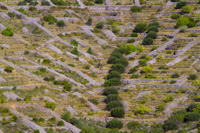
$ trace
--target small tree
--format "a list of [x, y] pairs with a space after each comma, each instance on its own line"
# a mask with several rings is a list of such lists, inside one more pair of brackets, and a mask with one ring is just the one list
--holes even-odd
[[109, 102], [106, 106], [106, 110], [110, 111], [112, 108], [121, 107], [123, 108], [123, 105], [118, 101], [113, 101]]
[[186, 122], [191, 121], [199, 121], [200, 117], [200, 113], [196, 112], [190, 112], [186, 114], [184, 118], [185, 123]]
[[115, 88], [105, 88], [103, 92], [103, 95], [108, 96], [106, 95], [114, 94], [118, 94], [118, 90]]
[[111, 86], [120, 86], [121, 84], [121, 83], [120, 79], [114, 78], [107, 80], [104, 82], [104, 86], [108, 87]]
[[64, 27], [65, 26], [65, 22], [62, 20], [61, 20], [57, 22], [57, 26], [60, 27]]
[[143, 23], [140, 23], [136, 25], [134, 30], [133, 31], [133, 32], [142, 33], [146, 31], [148, 27], [147, 25]]
[[120, 120], [114, 119], [110, 121], [109, 121], [106, 127], [108, 128], [115, 129], [115, 128], [119, 129], [123, 128], [123, 124]]
[[123, 118], [125, 116], [125, 112], [123, 108], [121, 107], [115, 107], [117, 108], [112, 108], [111, 111], [111, 116], [117, 118]]
[[184, 1], [179, 1], [176, 6], [175, 9], [180, 9], [185, 6], [186, 6], [187, 3]]
[[104, 27], [104, 22], [100, 22], [96, 24], [96, 28], [101, 29]]
[[152, 45], [153, 43], [153, 39], [151, 38], [145, 38], [142, 43], [142, 45]]
[[149, 38], [156, 39], [158, 35], [157, 34], [155, 31], [151, 31], [147, 34], [147, 38]]
[[50, 24], [53, 24], [57, 22], [57, 19], [53, 16], [49, 14], [49, 15], [44, 16], [44, 20]]
[[179, 129], [178, 128], [178, 126], [176, 122], [174, 121], [165, 121], [162, 127], [164, 131], [175, 130]]
[[89, 47], [87, 51], [87, 53], [92, 54], [93, 54], [92, 49]]
[[106, 103], [108, 103], [112, 101], [120, 101], [120, 98], [118, 94], [110, 94], [110, 96], [109, 94], [105, 100]]
[[181, 10], [183, 14], [190, 13], [191, 13], [192, 9], [193, 8], [189, 5], [187, 5], [181, 8], [183, 9]]
[[180, 27], [188, 25], [190, 21], [189, 18], [190, 17], [185, 16], [183, 17], [181, 17], [177, 20], [176, 27]]
[[114, 78], [120, 79], [121, 77], [120, 73], [116, 71], [111, 71], [107, 76], [107, 78], [108, 80]]
[[111, 71], [116, 71], [120, 73], [124, 73], [125, 72], [125, 68], [124, 65], [120, 64], [114, 64], [113, 66], [112, 64]]

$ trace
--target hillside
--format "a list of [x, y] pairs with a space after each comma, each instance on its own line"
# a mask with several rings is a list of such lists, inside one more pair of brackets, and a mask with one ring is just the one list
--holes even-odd
[[0, 0], [0, 133], [80, 133], [134, 133], [138, 132], [147, 133], [162, 133], [166, 132], [189, 133], [195, 133], [200, 132], [200, 64], [200, 1], [193, 0], [83, 0]]

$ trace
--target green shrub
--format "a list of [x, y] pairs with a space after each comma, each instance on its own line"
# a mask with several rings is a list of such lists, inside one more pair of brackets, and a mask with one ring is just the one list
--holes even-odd
[[47, 1], [42, 1], [41, 4], [43, 6], [50, 6], [50, 3]]
[[169, 0], [172, 2], [179, 2], [181, 0]]
[[148, 28], [148, 32], [152, 31], [156, 32], [159, 32], [158, 27], [156, 26], [152, 26]]
[[58, 121], [57, 126], [64, 126], [64, 122], [62, 121]]
[[72, 85], [68, 83], [69, 84], [65, 84], [63, 88], [63, 89], [67, 91], [71, 91], [72, 87]]
[[116, 71], [120, 73], [124, 73], [125, 72], [125, 68], [124, 65], [120, 64], [114, 64], [113, 66], [112, 64], [111, 71]]
[[92, 55], [93, 53], [91, 48], [89, 47], [87, 51], [87, 53]]
[[195, 74], [190, 74], [188, 78], [190, 80], [194, 80], [198, 79], [198, 76]]
[[128, 60], [127, 62], [126, 58], [123, 57], [115, 60], [117, 61], [114, 63], [119, 64], [120, 64], [124, 66], [124, 67], [128, 66]]
[[140, 75], [136, 74], [132, 74], [131, 78], [134, 79], [136, 79], [140, 77]]
[[191, 121], [199, 121], [200, 117], [200, 113], [198, 112], [190, 112], [186, 114], [184, 118], [185, 123], [186, 122]]
[[126, 55], [133, 53], [131, 52], [136, 52], [137, 51], [137, 47], [131, 44], [127, 44], [129, 45], [125, 45], [124, 47], [126, 50]]
[[122, 118], [126, 115], [125, 114], [124, 108], [120, 107], [115, 107], [117, 108], [113, 108], [109, 111], [111, 112], [111, 116], [117, 118]]
[[98, 105], [99, 103], [99, 101], [98, 100], [89, 98], [88, 101], [92, 102], [93, 104]]
[[128, 129], [133, 131], [134, 130], [140, 129], [141, 125], [139, 122], [133, 121], [132, 122], [128, 122], [127, 125]]
[[143, 8], [134, 6], [133, 7], [132, 6], [130, 10], [132, 11], [130, 12], [141, 12], [143, 10], [141, 9]]
[[185, 16], [183, 17], [181, 17], [177, 20], [176, 27], [180, 27], [188, 25], [190, 21], [189, 18], [190, 17]]
[[133, 73], [139, 70], [139, 66], [134, 66], [136, 67], [131, 68], [129, 73]]
[[138, 106], [137, 106], [135, 110], [135, 114], [138, 115], [149, 114], [147, 113], [151, 112], [151, 109], [142, 104]]
[[40, 133], [40, 131], [38, 130], [34, 130], [34, 133]]
[[15, 13], [11, 12], [8, 12], [8, 16], [12, 18], [14, 18], [16, 16]]
[[118, 101], [113, 101], [109, 102], [106, 106], [106, 110], [110, 111], [112, 108], [121, 107], [123, 108], [123, 105]]
[[158, 35], [157, 34], [155, 31], [151, 31], [147, 34], [147, 38], [149, 38], [156, 39]]
[[71, 42], [72, 45], [77, 46], [78, 46], [79, 43], [77, 42], [79, 41], [73, 40]]
[[23, 14], [27, 15], [28, 13], [22, 8], [20, 8], [17, 10]]
[[184, 118], [187, 112], [184, 110], [177, 110], [179, 111], [175, 111], [168, 119], [168, 120], [173, 121], [177, 122], [175, 123], [180, 123], [184, 121]]
[[54, 110], [56, 107], [55, 103], [50, 102], [46, 102], [45, 105], [46, 108], [50, 108], [50, 109]]
[[175, 73], [171, 75], [171, 78], [177, 78], [181, 76], [177, 73]]
[[96, 24], [96, 28], [101, 29], [104, 27], [104, 22], [100, 22]]
[[59, 20], [57, 23], [57, 26], [60, 27], [64, 27], [65, 26], [65, 22], [63, 20]]
[[162, 41], [167, 41], [167, 39], [168, 38], [164, 37], [163, 36]]
[[115, 88], [105, 88], [103, 92], [103, 95], [108, 96], [106, 95], [114, 94], [118, 94], [118, 90]]
[[152, 73], [152, 70], [153, 68], [149, 66], [145, 66], [141, 69], [141, 73], [143, 73], [147, 74]]
[[197, 33], [193, 33], [193, 32], [189, 34], [188, 37], [198, 37], [198, 34]]
[[184, 1], [179, 1], [176, 6], [175, 9], [180, 9], [185, 6], [186, 6], [187, 3]]
[[173, 13], [171, 17], [173, 19], [177, 19], [181, 17], [181, 15], [179, 14]]
[[194, 99], [196, 102], [200, 102], [200, 95], [196, 96], [195, 97]]
[[111, 71], [107, 76], [107, 78], [108, 80], [114, 78], [120, 79], [121, 77], [120, 73], [116, 71]]
[[158, 21], [153, 21], [155, 22], [152, 22], [148, 25], [149, 27], [154, 26], [160, 27], [160, 25]]
[[152, 45], [153, 43], [153, 39], [151, 38], [145, 38], [142, 43], [142, 45]]
[[191, 13], [192, 9], [193, 8], [189, 5], [187, 5], [183, 7], [182, 8], [181, 10], [183, 14], [190, 13]]
[[62, 0], [51, 0], [53, 4], [60, 6], [65, 6], [67, 4]]
[[106, 127], [111, 129], [115, 129], [115, 128], [119, 129], [123, 128], [123, 124], [120, 120], [114, 119], [112, 120], [111, 120], [108, 122]]
[[49, 15], [44, 16], [44, 20], [50, 24], [53, 24], [57, 22], [57, 19], [53, 16], [49, 14]]
[[179, 129], [178, 128], [178, 126], [176, 122], [174, 121], [165, 121], [162, 127], [164, 131], [175, 130]]
[[111, 94], [106, 96], [108, 97], [105, 99], [105, 102], [108, 103], [112, 101], [120, 101], [120, 98], [118, 94]]
[[169, 69], [169, 67], [165, 65], [161, 65], [158, 69], [164, 69], [165, 70]]
[[15, 69], [13, 67], [9, 66], [8, 66], [3, 70], [6, 71], [8, 73], [13, 73], [11, 72]]
[[77, 48], [75, 48], [70, 52], [73, 54], [79, 56], [79, 50], [78, 52]]
[[27, 4], [26, 1], [20, 1], [19, 3], [18, 1], [18, 6], [25, 6]]
[[129, 39], [128, 38], [127, 43], [134, 43], [135, 41], [135, 39]]
[[166, 102], [166, 103], [174, 100], [175, 99], [171, 96], [166, 96], [168, 97], [164, 98], [164, 102]]
[[121, 84], [121, 83], [120, 79], [114, 78], [107, 80], [104, 82], [104, 86], [106, 87], [115, 86], [120, 86]]
[[133, 32], [142, 33], [146, 31], [148, 27], [147, 25], [143, 23], [140, 23], [136, 25], [133, 31]]
[[189, 105], [187, 109], [188, 112], [196, 112], [200, 113], [200, 104], [198, 103], [193, 103]]
[[63, 115], [61, 117], [62, 119], [68, 122], [70, 121], [71, 113], [67, 111], [65, 111]]
[[90, 26], [91, 24], [92, 26], [93, 19], [90, 17], [87, 22], [86, 24]]
[[45, 122], [45, 119], [44, 118], [40, 118], [39, 117], [38, 122], [43, 123]]
[[37, 8], [32, 6], [32, 7], [29, 8], [30, 11], [36, 11], [37, 9]]
[[93, 129], [89, 127], [83, 127], [80, 133], [94, 133]]
[[138, 37], [138, 34], [134, 32], [131, 34], [131, 37]]
[[98, 4], [103, 4], [104, 2], [104, 0], [95, 0], [95, 3]]
[[12, 30], [10, 27], [8, 27], [0, 33], [4, 34], [2, 35], [9, 36], [13, 36], [14, 34], [13, 28]]

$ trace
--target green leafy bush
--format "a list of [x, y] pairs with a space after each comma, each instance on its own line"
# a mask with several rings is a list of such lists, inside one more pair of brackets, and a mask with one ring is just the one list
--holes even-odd
[[106, 103], [108, 103], [112, 101], [120, 101], [120, 98], [118, 94], [110, 94], [110, 96], [109, 94], [105, 100]]
[[147, 25], [143, 23], [140, 23], [136, 25], [133, 31], [133, 32], [142, 33], [146, 31], [148, 27]]
[[138, 37], [138, 34], [134, 32], [131, 34], [131, 37]]
[[47, 1], [42, 1], [41, 4], [43, 6], [50, 6], [50, 3]]
[[57, 19], [53, 16], [49, 14], [49, 15], [44, 16], [44, 20], [50, 24], [53, 24], [57, 22]]
[[136, 52], [137, 51], [137, 47], [131, 44], [127, 44], [129, 45], [125, 45], [124, 47], [126, 50], [126, 55], [133, 53], [131, 52]]
[[185, 6], [186, 6], [187, 3], [184, 1], [179, 1], [176, 6], [175, 9], [180, 9]]
[[181, 17], [177, 20], [176, 27], [180, 27], [188, 25], [190, 21], [189, 18], [190, 17], [185, 16], [183, 17]]
[[62, 121], [58, 121], [57, 126], [64, 126], [64, 122]]
[[186, 122], [191, 121], [199, 121], [200, 117], [200, 113], [198, 112], [190, 112], [186, 114], [184, 118], [185, 123]]
[[194, 80], [198, 79], [198, 76], [195, 74], [190, 74], [188, 78], [190, 80]]
[[147, 74], [152, 73], [152, 70], [153, 68], [149, 66], [145, 66], [141, 69], [141, 73], [143, 73]]
[[140, 129], [141, 125], [139, 122], [133, 121], [132, 122], [128, 122], [127, 125], [128, 129], [133, 131], [134, 130]]
[[140, 7], [135, 6], [131, 7], [130, 11], [131, 9], [131, 12], [141, 12], [142, 10], [142, 8]]
[[174, 100], [175, 99], [171, 96], [166, 96], [168, 97], [164, 98], [164, 102], [166, 102], [166, 103]]
[[106, 110], [110, 111], [112, 108], [121, 107], [123, 108], [123, 105], [118, 101], [113, 101], [109, 102], [106, 106]]
[[95, 0], [95, 3], [98, 4], [103, 4], [104, 2], [104, 0]]
[[131, 78], [134, 79], [136, 79], [140, 77], [140, 75], [136, 74], [132, 74]]
[[12, 12], [8, 12], [8, 16], [12, 18], [13, 18], [17, 15], [16, 14]]
[[79, 43], [77, 42], [79, 41], [73, 40], [71, 42], [72, 45], [77, 46], [78, 46]]
[[70, 52], [73, 54], [78, 56], [79, 54], [79, 50], [78, 52], [77, 48], [75, 48]]
[[193, 33], [193, 32], [189, 34], [188, 37], [198, 37], [198, 34], [197, 33]]
[[118, 94], [118, 90], [115, 88], [105, 88], [103, 92], [103, 95], [108, 96], [106, 95], [114, 94]]
[[128, 38], [127, 43], [134, 43], [135, 41], [135, 39], [129, 39]]
[[46, 102], [45, 105], [46, 108], [49, 108], [53, 110], [56, 108], [56, 104], [51, 102]]
[[59, 20], [57, 23], [57, 26], [60, 27], [64, 27], [65, 26], [65, 22], [63, 20]]
[[152, 45], [153, 43], [153, 39], [151, 38], [145, 38], [142, 43], [142, 45]]
[[71, 113], [67, 111], [65, 111], [63, 115], [61, 117], [62, 119], [68, 122], [70, 121]]
[[117, 58], [115, 63], [117, 64], [120, 64], [124, 66], [124, 67], [128, 66], [128, 60], [127, 62], [126, 58], [122, 57], [118, 59]]
[[115, 107], [117, 108], [113, 108], [109, 111], [111, 112], [111, 116], [117, 118], [122, 118], [126, 115], [125, 114], [124, 108], [120, 107]]
[[14, 32], [12, 28], [8, 27], [0, 33], [4, 34], [2, 35], [9, 36], [13, 36], [14, 34]]
[[139, 66], [134, 66], [136, 67], [131, 68], [129, 73], [133, 73], [139, 70]]
[[125, 72], [125, 68], [124, 65], [120, 64], [114, 64], [113, 66], [112, 64], [111, 71], [116, 71], [120, 73], [124, 73]]
[[162, 127], [164, 131], [175, 130], [179, 129], [178, 128], [178, 126], [176, 122], [174, 121], [165, 121]]
[[191, 13], [192, 9], [193, 8], [189, 5], [187, 5], [183, 7], [182, 8], [181, 10], [183, 14], [190, 13]]
[[160, 25], [158, 21], [153, 21], [155, 22], [151, 22], [148, 26], [149, 27], [153, 26], [160, 27]]
[[121, 83], [120, 79], [114, 78], [107, 80], [104, 82], [104, 86], [106, 87], [115, 86], [120, 86], [121, 84]]
[[159, 31], [157, 26], [152, 26], [148, 28], [148, 32], [152, 31], [157, 32]]
[[121, 77], [120, 73], [116, 71], [111, 71], [107, 76], [107, 78], [108, 80], [114, 78], [120, 79]]
[[104, 22], [100, 22], [96, 24], [96, 28], [101, 29], [104, 27]]
[[61, 6], [65, 6], [67, 4], [62, 0], [51, 0], [53, 4]]
[[111, 129], [115, 129], [115, 128], [119, 129], [123, 128], [123, 124], [120, 120], [114, 119], [112, 120], [111, 120], [108, 122], [106, 127]]
[[157, 34], [155, 31], [151, 31], [147, 34], [147, 38], [149, 38], [156, 39], [158, 35]]
[[179, 2], [181, 0], [169, 0], [172, 2]]
[[8, 73], [13, 73], [11, 72], [15, 69], [13, 67], [9, 66], [8, 66], [3, 70], [6, 71]]
[[171, 17], [173, 19], [177, 19], [181, 17], [181, 15], [179, 14], [173, 13]]
[[171, 75], [171, 78], [177, 78], [181, 76], [177, 73], [175, 73]]
[[137, 106], [135, 110], [135, 114], [137, 115], [141, 115], [150, 113], [151, 111], [151, 109], [142, 104], [138, 106]]
[[187, 109], [188, 112], [196, 112], [200, 113], [200, 104], [198, 103], [193, 103], [189, 105]]

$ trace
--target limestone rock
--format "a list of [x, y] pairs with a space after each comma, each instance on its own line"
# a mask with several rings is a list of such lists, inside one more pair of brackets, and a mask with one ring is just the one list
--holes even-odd
[[7, 44], [2, 44], [1, 47], [9, 49], [9, 45]]
[[6, 29], [6, 27], [0, 23], [0, 31], [2, 31]]
[[81, 94], [77, 92], [75, 92], [73, 93], [71, 94], [78, 97], [78, 98], [82, 98]]
[[55, 103], [55, 99], [54, 101], [52, 98], [45, 96], [43, 96], [43, 100], [48, 101], [54, 103]]
[[23, 27], [22, 30], [24, 34], [31, 34], [31, 32], [25, 27]]
[[23, 98], [19, 97], [19, 96], [12, 92], [3, 92], [3, 97], [4, 95], [7, 99], [8, 100], [17, 100], [18, 99], [23, 100]]
[[70, 112], [72, 114], [76, 114], [77, 112], [71, 107], [67, 107], [66, 110]]

